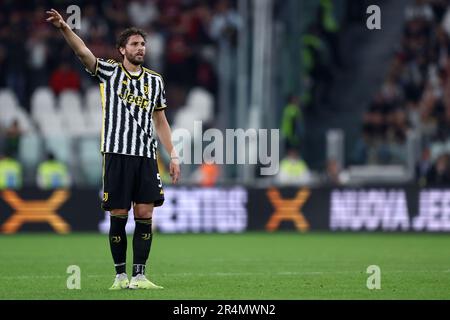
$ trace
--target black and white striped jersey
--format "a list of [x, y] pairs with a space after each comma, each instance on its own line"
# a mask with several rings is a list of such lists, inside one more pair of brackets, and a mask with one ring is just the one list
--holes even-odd
[[140, 73], [136, 75], [130, 74], [122, 64], [111, 59], [107, 60], [97, 58], [95, 71], [92, 75], [97, 77], [100, 82], [100, 87], [103, 115], [103, 120], [101, 142], [101, 152], [147, 157], [156, 159], [157, 141], [153, 133], [152, 116], [153, 110], [162, 110], [166, 108], [165, 90], [162, 76], [152, 70], [142, 67]]

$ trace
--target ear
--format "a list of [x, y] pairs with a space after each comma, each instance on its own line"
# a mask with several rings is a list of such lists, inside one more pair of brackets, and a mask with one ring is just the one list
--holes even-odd
[[125, 55], [125, 48], [123, 47], [119, 47], [119, 52], [123, 55]]

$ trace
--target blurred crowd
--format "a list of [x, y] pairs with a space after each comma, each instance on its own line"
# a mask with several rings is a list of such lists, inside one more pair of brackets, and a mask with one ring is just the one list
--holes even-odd
[[347, 1], [346, 16], [338, 16], [336, 3], [332, 0], [319, 0], [301, 38], [302, 49], [301, 53], [302, 69], [302, 80], [303, 90], [301, 95], [291, 94], [287, 97], [282, 113], [280, 127], [283, 140], [284, 156], [280, 164], [280, 171], [276, 181], [281, 184], [310, 184], [317, 180], [326, 184], [338, 184], [336, 180], [338, 170], [332, 171], [336, 168], [334, 160], [327, 163], [321, 176], [314, 178], [311, 170], [304, 159], [305, 149], [305, 118], [307, 114], [315, 114], [319, 108], [330, 103], [330, 96], [331, 86], [335, 78], [335, 74], [344, 68], [339, 43], [339, 36], [345, 21], [350, 22], [355, 14], [359, 19], [363, 13], [362, 2], [358, 4], [354, 1]]
[[353, 154], [353, 162], [360, 164], [405, 164], [407, 155], [407, 145], [408, 137], [415, 135], [419, 138], [420, 159], [417, 164], [417, 177], [422, 185], [450, 183], [450, 58], [450, 0], [416, 0], [406, 7], [403, 35], [397, 51], [390, 64], [389, 70], [381, 87], [375, 95], [363, 119], [362, 136]]
[[[141, 28], [147, 33], [148, 50], [145, 65], [164, 75], [168, 90], [167, 94], [173, 108], [181, 106], [189, 89], [195, 86], [203, 87], [214, 95], [217, 89], [217, 76], [214, 62], [218, 41], [232, 41], [235, 37], [235, 4], [230, 0], [120, 0], [86, 1], [82, 0], [75, 3], [81, 8], [81, 29], [76, 31], [96, 56], [120, 60], [115, 45], [116, 35], [126, 27], [133, 26]], [[48, 8], [56, 8], [67, 20], [66, 10], [74, 1], [43, 0], [19, 2], [4, 0], [0, 13], [0, 87], [8, 87], [13, 89], [23, 107], [29, 109], [29, 98], [36, 87], [50, 85], [56, 94], [66, 89], [83, 90], [92, 84], [92, 79], [87, 75], [58, 31], [45, 21]]]
[[[362, 135], [352, 153], [352, 164], [406, 164], [408, 138], [414, 134], [420, 138], [420, 158], [416, 165], [417, 178], [422, 185], [450, 183], [450, 58], [450, 0], [412, 0], [405, 10], [403, 35], [382, 85], [375, 94], [363, 118]], [[219, 70], [217, 64], [218, 52], [225, 42], [227, 47], [235, 47], [241, 21], [236, 9], [236, 0], [103, 0], [95, 1], [81, 0], [75, 2], [81, 9], [81, 29], [76, 31], [96, 56], [121, 60], [115, 46], [116, 36], [126, 27], [135, 26], [143, 29], [147, 34], [148, 47], [145, 65], [163, 75], [167, 84], [167, 95], [171, 106], [167, 109], [169, 120], [174, 120], [176, 112], [186, 106], [190, 91], [200, 87], [215, 99], [214, 114], [218, 115], [217, 105]], [[65, 11], [74, 1], [58, 0], [15, 1], [2, 0], [0, 19], [0, 88], [12, 88], [23, 109], [30, 111], [30, 97], [37, 87], [48, 86], [57, 95], [69, 88], [85, 93], [96, 81], [87, 74], [59, 32], [46, 22], [46, 9], [55, 8], [66, 18], [72, 14]], [[279, 183], [308, 183], [314, 178], [304, 159], [305, 115], [316, 111], [319, 106], [330, 105], [328, 94], [336, 73], [344, 69], [339, 48], [339, 37], [345, 23], [354, 20], [358, 22], [365, 13], [365, 1], [348, 1], [345, 16], [337, 14], [337, 0], [317, 0], [314, 13], [306, 20], [301, 40], [302, 92], [289, 95], [282, 111], [280, 127], [284, 144], [284, 157], [280, 164]], [[0, 141], [0, 166], [17, 171], [9, 160], [16, 158], [22, 129], [16, 121], [0, 130], [4, 142]], [[221, 173], [217, 167], [206, 164], [195, 171], [192, 179], [203, 185], [211, 185], [220, 180]], [[339, 175], [343, 169], [334, 158], [327, 162], [319, 180], [325, 183], [340, 184]], [[57, 171], [54, 156], [49, 153], [43, 163]], [[0, 185], [21, 179], [0, 178]], [[63, 177], [57, 179], [55, 183], [71, 180]], [[1, 157], [2, 150], [9, 158]], [[39, 181], [51, 181], [41, 177]]]
[[[235, 48], [240, 19], [236, 11], [236, 0], [110, 0], [92, 1], [48, 0], [22, 1], [2, 0], [0, 14], [0, 89], [11, 89], [18, 101], [19, 106], [30, 114], [33, 94], [37, 88], [50, 87], [57, 98], [65, 90], [74, 90], [84, 95], [97, 82], [84, 69], [58, 30], [46, 21], [46, 11], [53, 8], [59, 11], [66, 21], [77, 11], [71, 7], [75, 3], [80, 9], [80, 28], [74, 30], [97, 57], [122, 60], [115, 46], [117, 35], [127, 27], [133, 26], [143, 29], [147, 35], [147, 53], [144, 65], [162, 74], [166, 83], [166, 95], [171, 107], [167, 109], [167, 116], [171, 122], [176, 113], [188, 103], [193, 91], [204, 90], [204, 94], [216, 99], [218, 88], [218, 75], [217, 56], [221, 45], [225, 44]], [[21, 162], [17, 161], [20, 142], [23, 129], [17, 121], [2, 126], [3, 121], [0, 125], [0, 187], [19, 187], [22, 182]], [[41, 160], [45, 170], [36, 169], [38, 186], [44, 181], [48, 184], [59, 186], [62, 182], [69, 183], [68, 172], [61, 173], [62, 162], [51, 154], [47, 154], [46, 158]], [[198, 183], [207, 184], [211, 175], [209, 171], [199, 167]], [[39, 178], [39, 172], [45, 172], [49, 177], [49, 171], [54, 173], [57, 179]], [[213, 102], [213, 113], [217, 113], [217, 103]]]
[[302, 37], [302, 56], [303, 76], [302, 74], [304, 88], [302, 99], [305, 110], [312, 113], [316, 112], [319, 105], [329, 104], [329, 94], [336, 70], [343, 67], [341, 54], [339, 48], [339, 33], [342, 29], [341, 26], [342, 22], [336, 13], [336, 8], [335, 3], [331, 0], [319, 0], [315, 15], [309, 24], [306, 31]]

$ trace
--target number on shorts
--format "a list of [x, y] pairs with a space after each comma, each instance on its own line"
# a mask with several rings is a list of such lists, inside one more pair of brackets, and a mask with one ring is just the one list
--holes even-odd
[[159, 182], [158, 187], [161, 188], [162, 188], [162, 184], [160, 175], [161, 174], [157, 173], [157, 178]]

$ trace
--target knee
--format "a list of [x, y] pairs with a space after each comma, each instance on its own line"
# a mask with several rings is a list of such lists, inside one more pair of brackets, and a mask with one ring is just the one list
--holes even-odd
[[152, 218], [153, 209], [151, 208], [135, 208], [134, 213], [134, 217], [138, 219], [148, 219]]
[[125, 209], [115, 209], [110, 211], [110, 216], [117, 216], [119, 217], [128, 216], [128, 211]]

